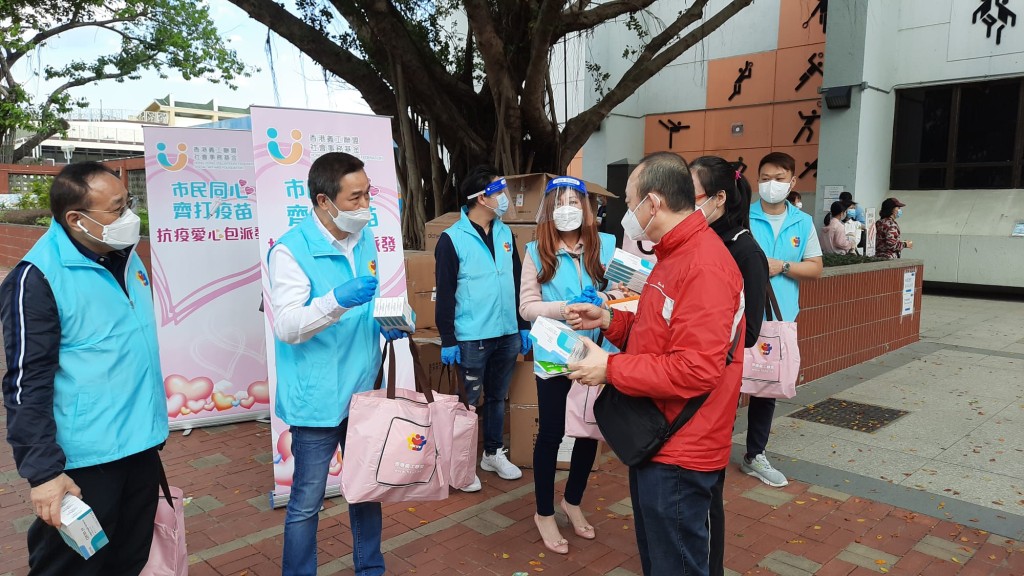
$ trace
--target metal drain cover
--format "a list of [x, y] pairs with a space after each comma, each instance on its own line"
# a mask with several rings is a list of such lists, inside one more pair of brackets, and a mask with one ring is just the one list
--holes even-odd
[[822, 402], [808, 406], [787, 416], [809, 421], [834, 426], [851, 430], [872, 433], [909, 413], [906, 411], [835, 398], [830, 398]]

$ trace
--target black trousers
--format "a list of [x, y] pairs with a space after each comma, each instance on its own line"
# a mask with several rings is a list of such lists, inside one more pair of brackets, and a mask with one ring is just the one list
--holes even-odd
[[[534, 473], [535, 493], [537, 513], [542, 516], [552, 516], [554, 512], [554, 488], [558, 448], [563, 438], [565, 431], [566, 400], [570, 387], [574, 385], [570, 380], [564, 377], [556, 377], [546, 380], [537, 378], [539, 413], [539, 427], [534, 450]], [[567, 503], [578, 506], [581, 502], [597, 452], [598, 442], [593, 439], [576, 438], [574, 445], [564, 496]]]
[[764, 453], [770, 434], [776, 402], [775, 398], [750, 397], [748, 409], [748, 423], [746, 445], [746, 457], [751, 459], [760, 454]]
[[109, 463], [66, 471], [67, 475], [81, 488], [83, 501], [91, 507], [110, 542], [88, 560], [84, 559], [63, 540], [58, 530], [37, 518], [28, 531], [28, 540], [30, 576], [137, 576], [148, 561], [153, 533], [154, 520], [160, 492], [159, 485], [162, 469], [156, 447]]
[[709, 511], [708, 522], [710, 550], [709, 555], [709, 576], [724, 576], [725, 521], [724, 500], [724, 487], [726, 470], [722, 469], [718, 479], [712, 488], [711, 503]]

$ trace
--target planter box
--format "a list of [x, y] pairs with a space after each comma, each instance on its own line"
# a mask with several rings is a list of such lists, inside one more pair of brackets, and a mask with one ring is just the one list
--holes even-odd
[[[800, 292], [801, 311], [797, 321], [801, 358], [800, 385], [866, 361], [919, 340], [921, 313], [921, 290], [923, 278], [923, 260], [901, 259], [897, 260], [824, 268], [821, 279], [801, 283]], [[912, 312], [903, 315], [903, 294], [906, 271], [916, 271]]]
[[[12, 267], [16, 265], [46, 231], [48, 227], [0, 223], [0, 267]], [[152, 272], [150, 257], [150, 245], [148, 237], [143, 237], [138, 244], [136, 251], [148, 270]]]

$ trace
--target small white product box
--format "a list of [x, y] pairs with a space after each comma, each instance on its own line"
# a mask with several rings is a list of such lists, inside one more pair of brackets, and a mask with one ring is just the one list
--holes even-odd
[[109, 542], [92, 509], [80, 499], [70, 494], [65, 494], [61, 506], [61, 525], [59, 529], [61, 535], [67, 544], [78, 552], [83, 558], [88, 559]]
[[405, 297], [392, 297], [390, 298], [376, 298], [374, 306], [374, 316], [383, 328], [388, 329], [397, 329], [409, 332], [413, 332], [413, 312]]
[[605, 278], [612, 284], [623, 283], [632, 291], [638, 293], [642, 291], [653, 268], [654, 264], [635, 255], [616, 248], [612, 259], [605, 272]]
[[535, 345], [558, 356], [565, 363], [576, 362], [586, 356], [587, 349], [579, 334], [563, 323], [546, 317], [538, 317], [534, 323], [529, 335]]

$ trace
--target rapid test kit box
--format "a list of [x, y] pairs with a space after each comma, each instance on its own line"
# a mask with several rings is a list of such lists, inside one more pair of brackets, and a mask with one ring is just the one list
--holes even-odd
[[579, 334], [563, 323], [556, 320], [544, 317], [538, 317], [534, 323], [529, 335], [535, 345], [557, 356], [566, 364], [580, 360], [586, 356], [586, 347]]
[[642, 291], [653, 268], [654, 264], [635, 255], [616, 248], [612, 260], [609, 264], [605, 273], [605, 278], [613, 285], [620, 283], [624, 284], [632, 291], [638, 294]]
[[61, 535], [67, 544], [78, 552], [83, 558], [88, 559], [109, 542], [92, 509], [80, 499], [70, 494], [66, 494], [62, 500], [61, 509], [61, 525], [59, 529]]
[[374, 316], [383, 328], [388, 329], [394, 328], [408, 332], [412, 332], [414, 323], [413, 312], [405, 297], [394, 297], [390, 298], [376, 298], [374, 306]]

